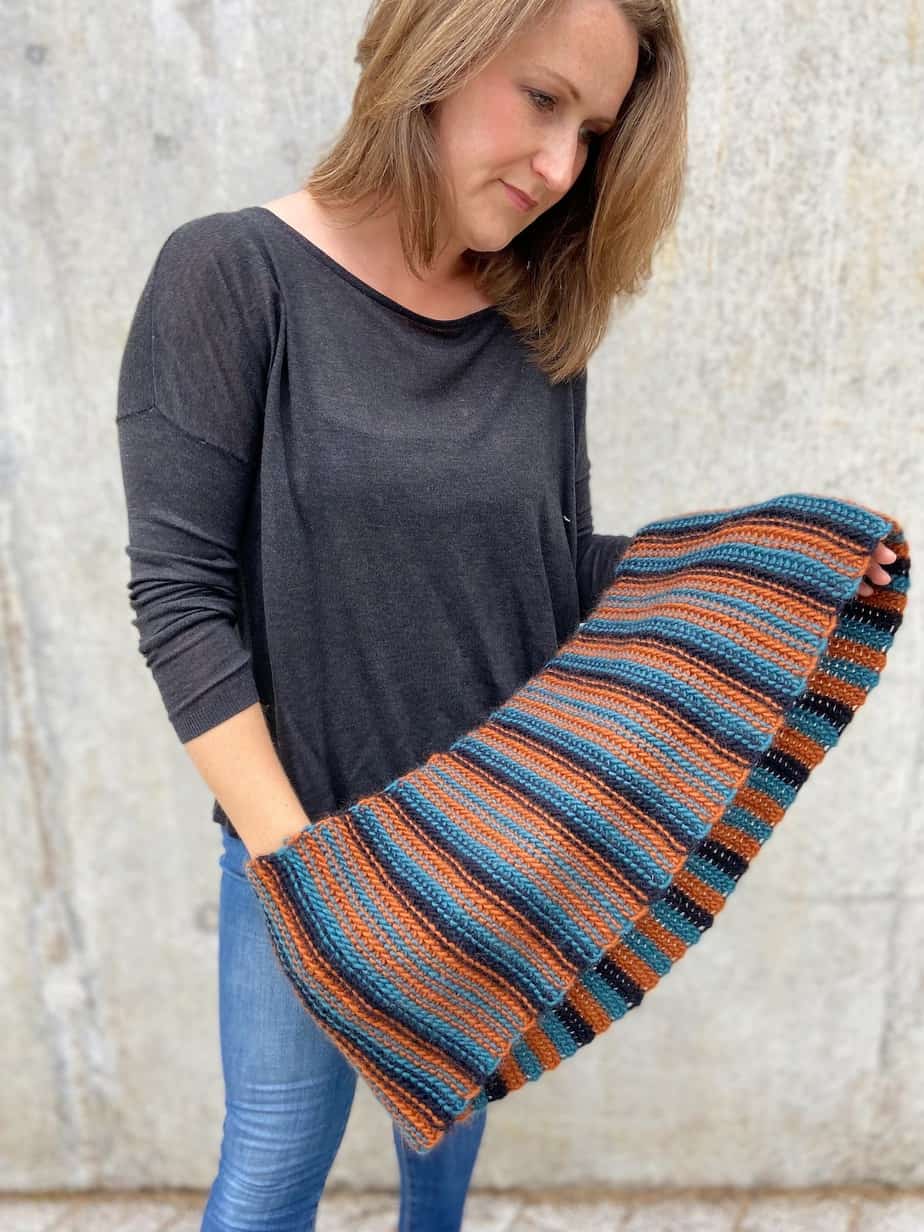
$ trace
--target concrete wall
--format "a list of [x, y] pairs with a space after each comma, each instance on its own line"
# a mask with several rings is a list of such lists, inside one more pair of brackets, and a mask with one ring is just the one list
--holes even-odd
[[[5, 687], [0, 1022], [0, 1189], [210, 1184], [216, 1167], [223, 1111], [217, 1016], [218, 829], [209, 818], [210, 794], [175, 738], [138, 653], [125, 590], [128, 572], [114, 416], [117, 367], [132, 310], [158, 246], [176, 224], [209, 211], [259, 203], [294, 189], [346, 113], [358, 69], [351, 61], [365, 4], [169, 3], [5, 6], [4, 36], [3, 421], [0, 443], [0, 666]], [[596, 529], [628, 533], [650, 518], [806, 490], [852, 498], [900, 518], [913, 548], [923, 524], [924, 238], [922, 3], [687, 3], [683, 5], [692, 69], [690, 178], [680, 225], [646, 294], [621, 314], [590, 368], [590, 433]], [[636, 1012], [539, 1082], [493, 1106], [474, 1185], [808, 1185], [868, 1180], [924, 1184], [924, 891], [924, 723], [920, 605], [915, 589], [886, 674], [856, 723], [805, 786], [784, 825], [711, 931]], [[361, 1187], [398, 1182], [386, 1115], [361, 1084], [330, 1182]]]

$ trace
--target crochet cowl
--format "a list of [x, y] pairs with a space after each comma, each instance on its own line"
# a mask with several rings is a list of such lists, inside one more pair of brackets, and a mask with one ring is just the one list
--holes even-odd
[[[806, 781], [876, 684], [906, 604], [910, 566], [907, 541], [895, 519], [848, 501], [797, 492], [758, 503], [648, 522], [636, 533], [589, 614], [546, 664], [479, 725], [376, 793], [311, 823], [271, 852], [245, 861], [245, 873], [259, 897], [278, 962], [304, 1006], [384, 1105], [409, 1149], [424, 1154], [475, 1111], [541, 1077], [629, 1012], [707, 929]], [[897, 554], [888, 583], [865, 598], [856, 593], [875, 547], [883, 539]]]

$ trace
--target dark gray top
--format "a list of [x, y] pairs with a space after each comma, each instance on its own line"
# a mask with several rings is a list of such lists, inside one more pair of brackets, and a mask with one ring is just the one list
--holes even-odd
[[[446, 322], [417, 314], [369, 286], [267, 208], [250, 206], [191, 219], [169, 234], [157, 254], [134, 312], [120, 368], [116, 422], [128, 518], [129, 595], [142, 653], [179, 739], [187, 742], [257, 701], [262, 702], [281, 762], [313, 821], [382, 788], [483, 720], [551, 657], [592, 606], [630, 537], [593, 534], [585, 421], [587, 373], [554, 387], [494, 306]], [[212, 819], [235, 830], [216, 799]]]

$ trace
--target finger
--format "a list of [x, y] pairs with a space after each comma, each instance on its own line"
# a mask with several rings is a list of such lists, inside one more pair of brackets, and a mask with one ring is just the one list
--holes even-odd
[[876, 546], [870, 557], [869, 567], [863, 576], [859, 588], [859, 594], [864, 597], [873, 593], [874, 585], [884, 586], [891, 582], [891, 575], [885, 569], [881, 568], [881, 564], [889, 564], [897, 560], [897, 554], [881, 540]]
[[891, 580], [890, 574], [878, 565], [872, 564], [864, 575], [865, 579], [871, 583], [878, 585], [888, 585]]

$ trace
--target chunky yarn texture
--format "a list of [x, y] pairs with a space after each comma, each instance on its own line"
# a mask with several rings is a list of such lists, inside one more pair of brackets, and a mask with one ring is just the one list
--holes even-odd
[[[541, 1077], [632, 1010], [707, 929], [806, 781], [877, 683], [907, 601], [910, 551], [898, 522], [864, 505], [798, 492], [755, 504], [651, 521], [638, 531], [589, 615], [549, 661], [481, 724], [377, 792], [308, 825], [275, 851], [246, 861], [245, 874], [259, 896], [278, 961], [304, 1006], [369, 1085], [412, 1150], [425, 1153], [475, 1110]], [[897, 553], [888, 584], [861, 598], [857, 588], [881, 539]]]

